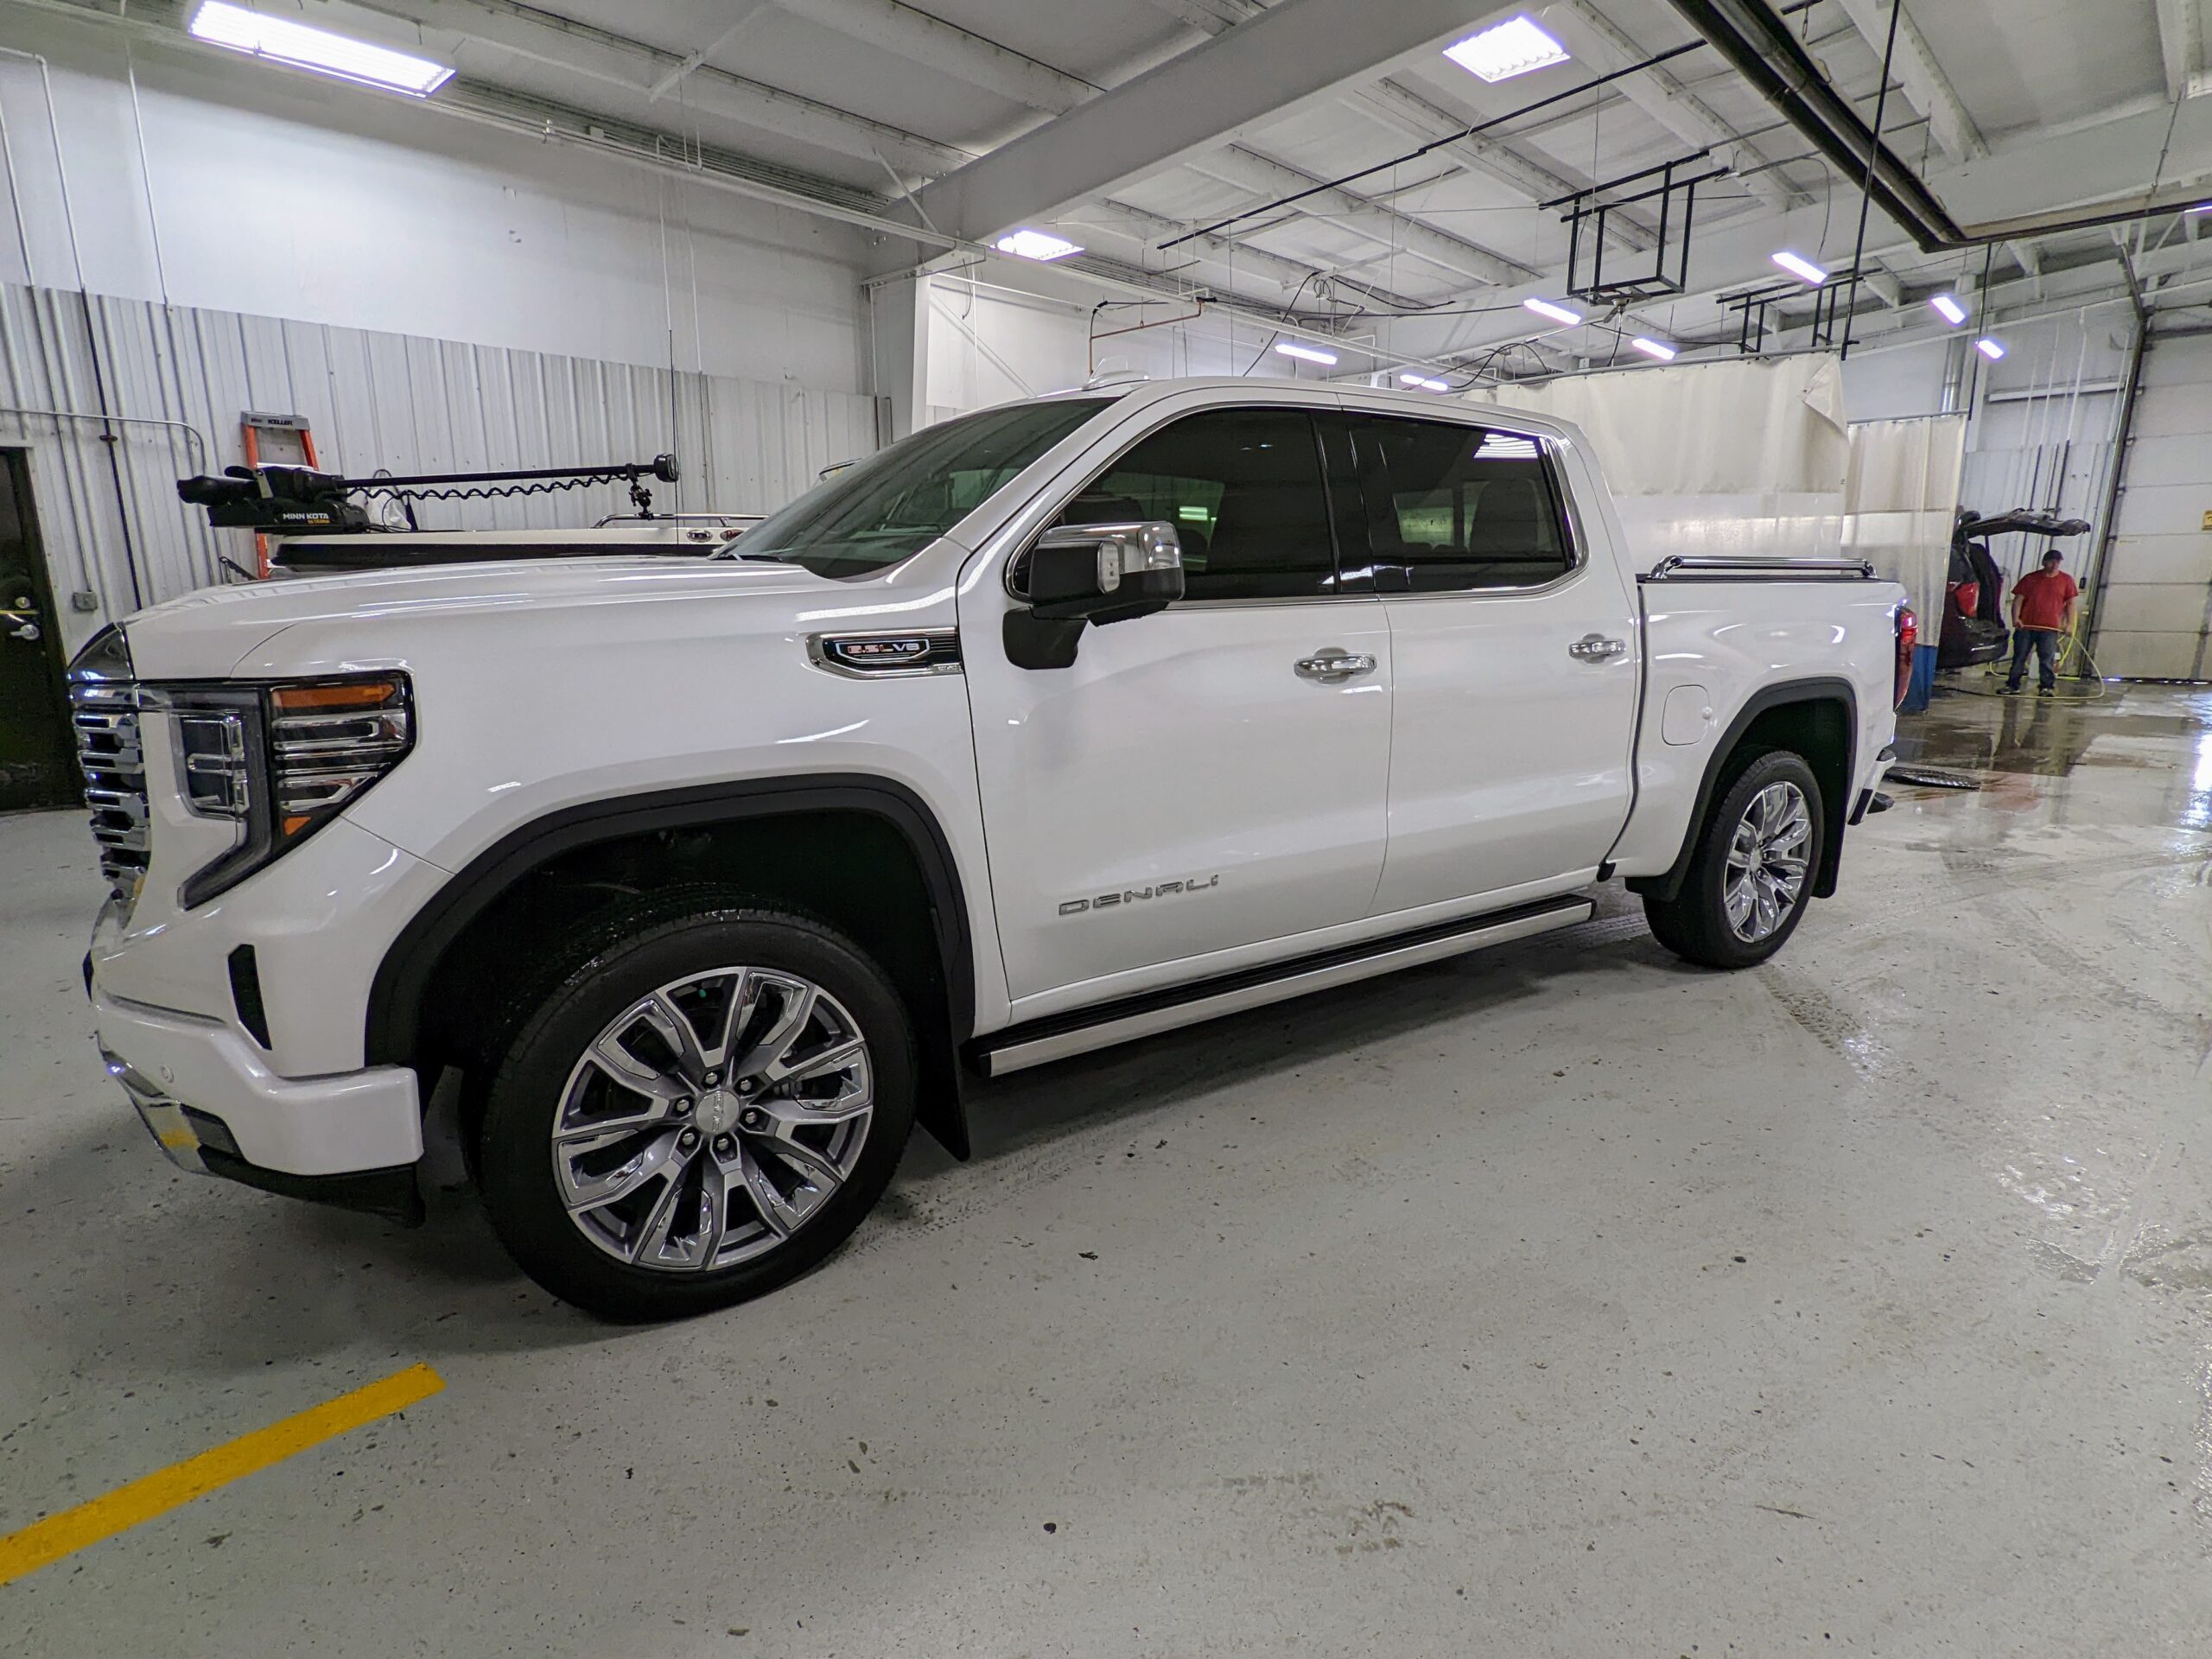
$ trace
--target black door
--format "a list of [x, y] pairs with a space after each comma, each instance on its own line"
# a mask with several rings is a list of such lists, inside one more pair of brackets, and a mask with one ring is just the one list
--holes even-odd
[[0, 810], [66, 805], [81, 798], [64, 687], [60, 637], [29, 494], [27, 456], [22, 450], [0, 450]]

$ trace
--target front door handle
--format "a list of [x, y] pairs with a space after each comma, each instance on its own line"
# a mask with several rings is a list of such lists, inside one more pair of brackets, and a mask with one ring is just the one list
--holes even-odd
[[1314, 655], [1298, 660], [1294, 667], [1300, 677], [1324, 683], [1338, 683], [1373, 671], [1377, 661], [1371, 654], [1347, 652], [1342, 647], [1325, 647]]
[[1567, 648], [1570, 655], [1578, 660], [1588, 662], [1602, 662], [1624, 654], [1628, 651], [1628, 643], [1624, 639], [1606, 637], [1593, 632], [1570, 645]]

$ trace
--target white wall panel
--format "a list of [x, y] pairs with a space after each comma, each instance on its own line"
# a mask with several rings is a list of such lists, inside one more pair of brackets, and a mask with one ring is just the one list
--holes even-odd
[[2212, 507], [2212, 334], [2161, 338], [2154, 334], [2145, 359], [2108, 568], [2095, 603], [2094, 646], [2099, 665], [2106, 674], [2147, 678], [2212, 679], [2212, 531], [2204, 527]]
[[[1278, 378], [1292, 373], [1292, 361], [1268, 350], [1271, 335], [1262, 326], [1210, 315], [1193, 323], [1168, 322], [1191, 308], [1173, 302], [1138, 306], [1116, 303], [1094, 313], [1090, 307], [952, 276], [931, 277], [927, 294], [925, 403], [933, 420], [1021, 397], [1083, 385], [1093, 372], [1135, 373], [1153, 378], [1246, 374]], [[1161, 326], [1091, 340], [1092, 332], [1121, 329], [1144, 320]]]
[[[92, 593], [97, 609], [61, 617], [72, 651], [101, 621], [225, 578], [218, 554], [250, 564], [251, 535], [208, 530], [203, 512], [177, 501], [175, 480], [244, 460], [239, 417], [245, 410], [306, 416], [324, 468], [359, 475], [550, 467], [645, 459], [673, 448], [686, 472], [680, 484], [653, 486], [660, 509], [765, 512], [804, 493], [822, 468], [876, 448], [875, 400], [852, 393], [493, 346], [111, 298], [0, 284], [0, 444], [29, 448], [35, 498], [57, 594]], [[620, 487], [602, 486], [556, 495], [418, 506], [425, 527], [535, 528], [585, 524], [629, 507]], [[182, 423], [173, 427], [118, 420], [111, 446], [96, 421], [8, 411], [99, 412], [101, 385], [112, 415]]]
[[[119, 37], [9, 8], [5, 44], [48, 56], [54, 106], [36, 64], [0, 58], [0, 96], [17, 200], [0, 188], [0, 280], [361, 328], [861, 391], [865, 389], [861, 234], [849, 228], [439, 115], [415, 101], [340, 90], [313, 76], [207, 54], [139, 51], [134, 104]], [[250, 331], [252, 372], [281, 372], [286, 325], [268, 321]]]

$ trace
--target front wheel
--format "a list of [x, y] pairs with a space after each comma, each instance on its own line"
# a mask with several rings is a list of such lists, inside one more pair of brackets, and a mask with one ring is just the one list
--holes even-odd
[[803, 917], [732, 906], [667, 917], [644, 912], [608, 930], [524, 1020], [487, 1094], [479, 1146], [484, 1198], [494, 1229], [525, 1272], [555, 1295], [608, 1319], [629, 1321], [680, 1317], [739, 1302], [780, 1286], [819, 1262], [856, 1228], [889, 1183], [913, 1121], [915, 1048], [902, 1002], [881, 970], [847, 939]]
[[1693, 860], [1675, 899], [1644, 898], [1647, 919], [1658, 942], [1688, 962], [1711, 967], [1733, 969], [1754, 965], [1772, 957], [1795, 931], [1809, 900], [1812, 878], [1822, 857], [1825, 831], [1821, 788], [1808, 765], [1795, 753], [1770, 750], [1749, 761], [1725, 790], [1700, 828]]

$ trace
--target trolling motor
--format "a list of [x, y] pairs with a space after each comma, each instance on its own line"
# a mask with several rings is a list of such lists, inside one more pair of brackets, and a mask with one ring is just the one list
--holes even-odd
[[555, 493], [600, 484], [625, 482], [639, 518], [653, 518], [648, 479], [673, 483], [679, 476], [676, 455], [662, 453], [649, 462], [620, 463], [602, 467], [361, 478], [350, 478], [289, 465], [231, 466], [219, 477], [200, 475], [178, 480], [179, 499], [206, 509], [212, 527], [251, 529], [263, 533], [289, 535], [366, 532], [377, 529], [360, 498], [384, 496], [398, 501], [490, 499]]

